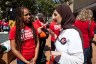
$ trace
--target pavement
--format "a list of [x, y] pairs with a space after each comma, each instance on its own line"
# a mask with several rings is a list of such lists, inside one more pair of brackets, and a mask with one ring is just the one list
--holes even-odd
[[2, 43], [8, 40], [8, 32], [0, 32], [0, 43]]
[[[8, 41], [8, 32], [0, 32], [0, 43], [4, 43], [4, 42]], [[92, 64], [96, 64], [96, 47], [93, 43], [92, 45], [93, 49], [93, 53]], [[45, 48], [51, 47], [50, 42], [50, 35], [48, 39], [47, 39]], [[46, 50], [45, 55], [47, 56], [47, 60], [50, 61], [50, 51]], [[4, 53], [1, 59], [6, 62], [8, 61], [6, 61], [8, 57], [6, 57], [8, 56]], [[16, 60], [15, 60], [10, 64], [16, 64]], [[0, 64], [2, 64], [1, 61], [0, 59]], [[3, 62], [3, 64], [4, 64], [4, 63]], [[6, 64], [6, 63], [5, 62], [5, 64]]]

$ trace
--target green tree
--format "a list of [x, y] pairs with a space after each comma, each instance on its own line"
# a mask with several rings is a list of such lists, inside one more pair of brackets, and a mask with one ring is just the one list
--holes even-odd
[[5, 11], [6, 14], [6, 9], [12, 7], [14, 8], [19, 6], [23, 6], [27, 7], [31, 10], [32, 14], [37, 14], [35, 13], [41, 12], [45, 14], [47, 16], [51, 16], [55, 7], [56, 6], [62, 3], [69, 1], [70, 0], [0, 0], [0, 6], [2, 11]]
[[36, 0], [37, 8], [37, 12], [41, 12], [45, 14], [47, 16], [51, 16], [55, 7], [58, 5], [68, 1], [71, 1], [69, 0]]
[[19, 6], [24, 6], [30, 9], [33, 14], [35, 13], [36, 9], [36, 1], [34, 0], [18, 0], [16, 1]]
[[15, 8], [20, 6], [24, 6], [29, 8], [32, 12], [34, 14], [36, 10], [36, 6], [34, 5], [36, 4], [35, 0], [0, 0], [0, 7], [3, 12], [3, 15], [6, 16], [6, 12], [7, 14], [10, 8]]
[[38, 12], [42, 12], [42, 13], [46, 15], [44, 16], [51, 16], [53, 12], [53, 10], [55, 6], [56, 3], [52, 0], [39, 0], [35, 1], [37, 2], [37, 8]]

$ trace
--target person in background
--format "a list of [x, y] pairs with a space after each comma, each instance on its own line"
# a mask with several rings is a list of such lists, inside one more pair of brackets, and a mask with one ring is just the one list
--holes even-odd
[[[79, 14], [79, 16], [81, 16], [79, 20], [77, 22], [77, 19], [74, 25], [80, 29], [82, 33], [83, 37], [84, 41], [83, 39], [84, 53], [84, 64], [92, 64], [90, 57], [91, 56], [90, 51], [90, 47], [91, 49], [90, 45], [91, 43], [90, 42], [92, 39], [94, 35], [94, 29], [95, 25], [93, 19], [92, 21], [93, 16], [93, 12], [89, 9], [85, 9], [81, 10], [81, 12]], [[90, 58], [90, 62], [89, 60]], [[92, 52], [92, 51], [91, 50], [91, 52]]]
[[4, 22], [3, 23], [3, 31], [8, 31], [9, 33], [9, 23], [10, 22], [6, 21]]
[[94, 35], [92, 42], [93, 43], [96, 45], [96, 21], [95, 24]]
[[51, 31], [49, 31], [51, 35], [51, 50], [53, 50], [54, 52], [55, 48], [55, 44], [54, 43], [57, 37], [60, 33], [61, 25], [57, 25], [56, 22], [55, 18], [50, 24], [49, 28], [51, 28], [49, 30]]
[[81, 15], [77, 15], [76, 20], [77, 21], [79, 21], [81, 19]]
[[[44, 48], [46, 43], [46, 39], [48, 38], [49, 35], [48, 35], [48, 30], [47, 30], [46, 25], [47, 25], [47, 23], [45, 23], [45, 21], [44, 21], [44, 15], [42, 13], [39, 13], [37, 14], [35, 22], [34, 22], [34, 25], [36, 30], [37, 29], [37, 32], [39, 36], [39, 42], [40, 42], [40, 46], [39, 46], [39, 55], [38, 56], [37, 64], [40, 64], [41, 63], [42, 57], [45, 57], [44, 55], [46, 54], [44, 54]], [[45, 34], [45, 32], [47, 33]], [[45, 61], [44, 59], [43, 61]], [[46, 34], [47, 34], [47, 35]]]
[[[60, 33], [61, 27], [61, 25], [56, 24], [56, 20], [54, 19], [50, 21], [53, 21], [51, 22], [50, 22], [48, 30], [49, 30], [49, 34], [51, 35], [51, 51], [55, 51], [55, 47], [56, 49], [55, 44], [54, 42], [55, 42], [57, 38]], [[54, 64], [57, 62], [54, 60], [54, 57], [52, 61]]]
[[15, 26], [16, 20], [15, 22], [16, 16], [16, 8], [14, 8], [9, 15], [9, 25], [10, 29]]
[[71, 10], [69, 6], [65, 4], [60, 4], [62, 5], [58, 5], [55, 9], [53, 13], [53, 19], [54, 17], [57, 21], [55, 22], [59, 25], [60, 24], [61, 25], [61, 29], [62, 29], [59, 36], [58, 37], [55, 42], [55, 47], [56, 47], [55, 51], [51, 51], [52, 56], [54, 57], [56, 62], [60, 64], [83, 64], [84, 60], [83, 50], [82, 41], [83, 40], [82, 37], [81, 33], [78, 28], [77, 29], [74, 25], [75, 20], [74, 15], [73, 15]]
[[15, 21], [11, 20], [9, 20], [9, 25], [10, 29], [15, 26]]
[[18, 9], [17, 7], [16, 14], [17, 14], [16, 17], [16, 26], [15, 26], [12, 28], [11, 29], [9, 35], [10, 42], [11, 48], [12, 51], [17, 58], [17, 64], [36, 64], [36, 61], [38, 57], [39, 45], [38, 37], [36, 33], [36, 31], [33, 25], [31, 20], [30, 19], [30, 14], [29, 10], [25, 7], [19, 7]]

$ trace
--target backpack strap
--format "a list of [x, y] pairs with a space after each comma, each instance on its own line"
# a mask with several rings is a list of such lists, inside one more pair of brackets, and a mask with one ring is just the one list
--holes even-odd
[[[93, 36], [90, 40], [90, 32], [91, 24], [92, 24], [90, 20], [88, 23], [88, 34], [90, 41], [91, 42], [93, 38]], [[91, 43], [90, 42], [90, 44], [91, 44]]]
[[91, 22], [88, 22], [88, 33], [90, 33]]

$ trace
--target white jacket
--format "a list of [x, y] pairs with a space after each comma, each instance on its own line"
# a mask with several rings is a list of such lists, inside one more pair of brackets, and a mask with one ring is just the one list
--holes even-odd
[[58, 51], [62, 52], [60, 59], [59, 58], [55, 58], [56, 61], [60, 64], [83, 64], [84, 60], [84, 56], [83, 52], [82, 43], [80, 36], [77, 30], [73, 29], [65, 29], [67, 30], [63, 30], [58, 37], [55, 43], [56, 49], [56, 51]]

